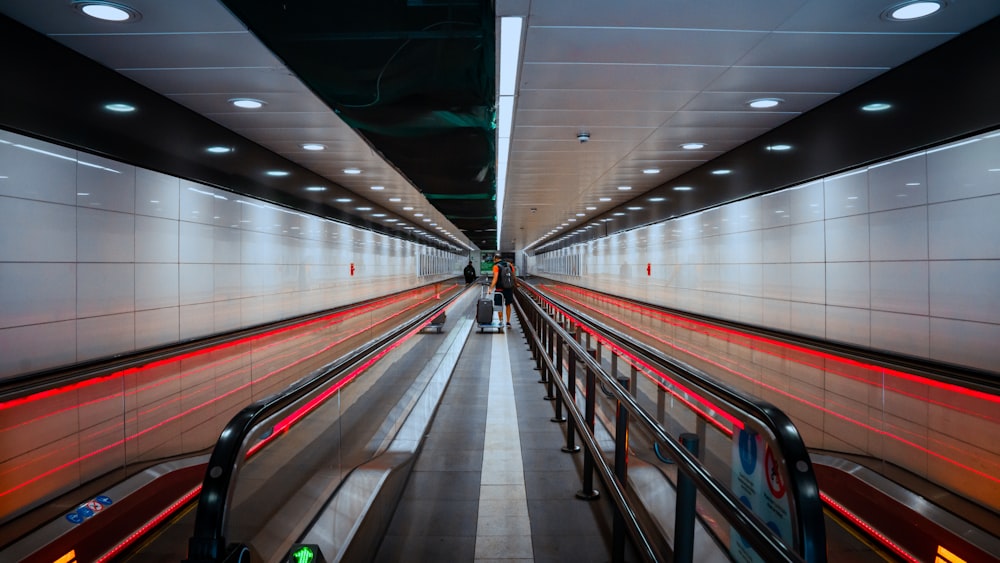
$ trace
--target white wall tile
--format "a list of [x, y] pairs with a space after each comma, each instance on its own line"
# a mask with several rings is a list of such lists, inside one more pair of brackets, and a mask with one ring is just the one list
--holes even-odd
[[239, 299], [242, 294], [241, 266], [237, 264], [216, 264], [214, 267], [214, 299], [218, 301]]
[[871, 260], [926, 260], [928, 256], [928, 238], [927, 207], [922, 206], [869, 214], [870, 244]]
[[826, 218], [830, 219], [867, 213], [869, 211], [868, 204], [868, 185], [867, 174], [865, 170], [850, 172], [824, 180], [824, 189], [825, 197], [824, 202]]
[[828, 220], [825, 225], [826, 258], [828, 262], [859, 261], [867, 261], [869, 257], [869, 219], [867, 215], [854, 216]]
[[77, 180], [77, 205], [83, 208], [96, 209], [132, 214], [135, 210], [135, 167], [94, 155], [78, 153]]
[[214, 274], [215, 268], [213, 264], [191, 264], [181, 263], [179, 267], [179, 303], [182, 307], [195, 304], [210, 303], [215, 299], [215, 289]]
[[824, 262], [826, 258], [825, 223], [821, 221], [809, 223], [795, 224], [790, 227], [790, 262]]
[[765, 263], [788, 263], [791, 259], [791, 239], [792, 227], [785, 226], [776, 228], [766, 229], [760, 232], [761, 236], [761, 261]]
[[199, 263], [208, 264], [213, 262], [215, 258], [214, 247], [215, 249], [214, 236], [217, 230], [211, 225], [180, 221], [179, 226], [179, 261], [183, 263]]
[[930, 316], [990, 323], [1000, 325], [1000, 260], [987, 261], [930, 261]]
[[761, 198], [761, 224], [762, 228], [770, 228], [791, 225], [791, 194], [785, 190], [765, 195]]
[[793, 224], [806, 223], [816, 221], [821, 221], [825, 219], [825, 198], [823, 180], [817, 180], [789, 190], [791, 216], [789, 221]]
[[76, 151], [13, 133], [0, 130], [0, 195], [68, 205], [76, 205]]
[[902, 313], [914, 315], [927, 315], [929, 311], [929, 284], [928, 263], [924, 261], [871, 262], [871, 309], [880, 311]]
[[928, 183], [928, 195], [930, 203], [935, 203], [973, 197], [1000, 194], [1000, 137], [995, 132], [990, 136], [981, 136], [970, 142], [959, 142], [940, 149], [934, 149], [927, 152]]
[[764, 301], [758, 297], [746, 296], [739, 296], [739, 311], [738, 318], [740, 322], [759, 326], [763, 324], [764, 318]]
[[135, 219], [135, 262], [142, 263], [158, 262], [177, 263], [179, 258], [179, 223], [175, 220], [137, 215]]
[[179, 183], [179, 209], [178, 216], [181, 221], [205, 224], [216, 224], [215, 214], [216, 200], [216, 194], [220, 197], [226, 197], [213, 188], [183, 179]]
[[791, 304], [789, 301], [780, 299], [761, 299], [762, 311], [762, 325], [773, 329], [786, 331], [791, 330]]
[[179, 306], [179, 267], [176, 263], [172, 264], [151, 264], [137, 263], [135, 267], [136, 288], [135, 293], [135, 307], [136, 311], [175, 307]]
[[791, 297], [791, 301], [821, 304], [826, 303], [826, 269], [824, 263], [807, 263], [803, 264], [790, 264]]
[[871, 346], [879, 349], [925, 359], [929, 354], [929, 341], [930, 319], [925, 316], [911, 315], [878, 311], [871, 311]]
[[135, 272], [134, 265], [130, 263], [78, 263], [77, 268], [77, 318], [115, 315], [132, 312], [135, 301]]
[[15, 198], [0, 197], [0, 241], [18, 241], [17, 244], [0, 244], [0, 262], [76, 262], [76, 208], [71, 206], [33, 201]]
[[1000, 215], [1000, 195], [995, 195], [932, 205], [929, 206], [930, 260], [980, 259], [1000, 259], [1000, 223], [997, 219]]
[[826, 306], [826, 337], [830, 340], [862, 346], [870, 346], [871, 316], [870, 310], [845, 307]]
[[869, 170], [869, 184], [870, 210], [874, 212], [924, 205], [927, 203], [927, 169], [925, 153], [920, 153], [892, 161], [883, 165], [872, 166]]
[[139, 350], [177, 343], [180, 338], [179, 329], [179, 308], [175, 307], [146, 310], [140, 310], [135, 313], [135, 348]]
[[214, 333], [214, 303], [210, 302], [188, 305], [181, 305], [179, 313], [179, 319], [180, 335], [181, 339], [189, 339], [209, 336]]
[[[239, 299], [229, 299], [216, 301], [213, 316], [215, 322], [214, 327], [214, 332], [219, 333], [237, 330], [243, 327], [241, 315], [242, 305]], [[312, 311], [320, 310], [318, 307], [311, 310]], [[305, 314], [304, 310], [301, 314]]]
[[78, 319], [76, 324], [77, 336], [77, 362], [106, 357], [135, 350], [135, 325], [134, 312], [100, 316]]
[[790, 302], [791, 314], [791, 318], [790, 329], [795, 332], [806, 336], [810, 336], [818, 338], [826, 338], [826, 306], [821, 304], [794, 302]]
[[827, 305], [868, 309], [870, 305], [870, 267], [868, 262], [845, 262], [843, 263], [827, 263], [826, 268], [826, 301]]
[[177, 220], [179, 216], [179, 191], [180, 179], [161, 173], [140, 168], [136, 168], [136, 196], [135, 200], [136, 214]]
[[0, 377], [9, 377], [70, 364], [76, 362], [76, 320], [73, 320], [0, 329]]
[[0, 328], [4, 328], [23, 325], [47, 323], [74, 319], [76, 315], [76, 265], [72, 263], [9, 263], [0, 263]]
[[762, 297], [769, 300], [776, 301], [787, 301], [791, 299], [791, 265], [787, 264], [762, 264]]
[[106, 211], [94, 209], [79, 208], [77, 214], [77, 257], [80, 262], [131, 262], [135, 260], [135, 216], [128, 213]]
[[751, 263], [738, 265], [738, 289], [737, 291], [740, 295], [758, 298], [762, 297], [764, 291], [763, 286], [763, 266], [759, 263]]
[[1000, 362], [1000, 348], [997, 344], [1000, 340], [1000, 325], [957, 320], [936, 318], [931, 317], [930, 322], [930, 356], [943, 361], [996, 372]]

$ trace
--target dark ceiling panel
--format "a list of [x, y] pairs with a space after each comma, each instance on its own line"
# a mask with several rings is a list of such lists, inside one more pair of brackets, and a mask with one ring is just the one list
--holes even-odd
[[[262, 2], [251, 0], [223, 0], [226, 5], [273, 52], [331, 108], [435, 205], [473, 240], [472, 232], [495, 230], [495, 163], [494, 104], [495, 80], [493, 3], [487, 0], [423, 1], [375, 0], [336, 2], [316, 0], [288, 0], [284, 2]], [[462, 209], [453, 209], [458, 201]]]

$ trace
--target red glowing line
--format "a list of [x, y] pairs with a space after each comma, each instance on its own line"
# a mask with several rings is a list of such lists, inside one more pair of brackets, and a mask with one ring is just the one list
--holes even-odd
[[101, 563], [109, 561], [131, 545], [140, 538], [165, 520], [183, 506], [187, 504], [199, 494], [202, 486], [198, 485], [166, 508], [158, 514], [134, 531], [110, 550], [95, 560], [95, 563]]
[[[627, 358], [631, 365], [639, 365], [643, 367], [642, 373], [649, 379], [682, 402], [691, 410], [731, 437], [733, 430], [725, 427], [712, 415], [664, 385], [664, 382], [668, 382], [699, 402], [711, 412], [715, 412], [734, 426], [740, 429], [744, 429], [744, 423], [718, 407], [712, 402], [666, 374], [659, 371], [630, 353], [614, 344], [595, 331], [585, 326], [564, 310], [532, 288], [531, 291], [540, 299], [569, 319], [614, 352]], [[653, 379], [649, 374], [655, 374], [660, 380]]]
[[[877, 428], [824, 407], [799, 395], [796, 395], [760, 381], [701, 354], [666, 341], [659, 337], [627, 324], [622, 321], [618, 322], [652, 338], [666, 346], [690, 355], [732, 375], [743, 379], [753, 384], [789, 398], [809, 407], [826, 413], [874, 433], [896, 441], [964, 470], [994, 482], [1000, 482], [1000, 478], [956, 461], [933, 449], [919, 445], [898, 435]], [[843, 359], [828, 354], [811, 351], [807, 349], [748, 335], [748, 339], [805, 352], [815, 356], [841, 361], [846, 364], [862, 367], [867, 365], [856, 361]], [[598, 310], [581, 303], [552, 288], [553, 293], [598, 313], [603, 314]], [[943, 383], [937, 387], [963, 389], [972, 393], [960, 393], [974, 396], [983, 393]], [[933, 381], [922, 377], [910, 376], [914, 382]], [[739, 335], [739, 332], [730, 329], [720, 330], [730, 335]], [[694, 324], [709, 328], [712, 325], [690, 321]], [[990, 396], [992, 401], [1000, 401], [1000, 397]], [[736, 340], [726, 340], [736, 344], [743, 344]], [[608, 303], [615, 303], [609, 299], [601, 299]], [[835, 376], [848, 377], [834, 372]], [[871, 366], [866, 366], [871, 369], [882, 370]], [[664, 314], [660, 316], [678, 317]], [[650, 311], [658, 312], [652, 309], [642, 309]], [[705, 335], [712, 336], [706, 330]], [[858, 378], [851, 378], [856, 380], [865, 381]]]
[[821, 499], [836, 512], [863, 530], [876, 540], [895, 554], [905, 560], [912, 563], [920, 563], [920, 560], [912, 555], [901, 546], [880, 532], [868, 523], [839, 503], [834, 500], [827, 494], [820, 492]]
[[[176, 421], [200, 409], [205, 408], [247, 388], [257, 385], [270, 378], [331, 349], [343, 342], [389, 321], [433, 299], [429, 294], [427, 297], [408, 306], [370, 325], [359, 329], [296, 361], [273, 370], [255, 379], [244, 383], [208, 401], [176, 414], [120, 440], [113, 442], [77, 458], [51, 468], [0, 493], [0, 498], [78, 464], [83, 461], [107, 452]], [[64, 392], [85, 386], [86, 382], [80, 382], [64, 387], [46, 391], [0, 404], [0, 409], [13, 402], [26, 403], [21, 399], [30, 399], [56, 391]], [[289, 327], [284, 327], [275, 331], [240, 340], [240, 343], [269, 337], [273, 334], [282, 333], [298, 327], [315, 324], [323, 319], [315, 319]], [[54, 451], [47, 456], [36, 457], [19, 465], [5, 464], [3, 474], [14, 472], [30, 464], [37, 464], [42, 458], [55, 456], [59, 453]], [[236, 343], [225, 343], [205, 350], [181, 355], [177, 361], [236, 345]], [[138, 371], [148, 366], [113, 373], [99, 380], [107, 380]], [[352, 310], [360, 310], [365, 312], [379, 310], [375, 302]], [[137, 421], [141, 415], [152, 411], [136, 412], [133, 418], [123, 421], [123, 425]], [[345, 315], [348, 311], [343, 311], [322, 318], [324, 319]], [[159, 360], [148, 365], [163, 365], [170, 360]], [[115, 426], [102, 432], [117, 432], [120, 428]], [[402, 298], [376, 302], [400, 302]], [[425, 291], [410, 292], [414, 294], [433, 292]], [[98, 434], [89, 439], [97, 439]], [[34, 420], [40, 420], [45, 417], [39, 417]], [[120, 393], [113, 397], [121, 397]]]

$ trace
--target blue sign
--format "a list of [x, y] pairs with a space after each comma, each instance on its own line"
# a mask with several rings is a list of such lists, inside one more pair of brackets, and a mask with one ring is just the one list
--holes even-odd
[[75, 511], [65, 515], [66, 520], [74, 524], [81, 524], [88, 519], [94, 516], [96, 513], [113, 504], [113, 500], [109, 497], [105, 495], [100, 495], [77, 507]]

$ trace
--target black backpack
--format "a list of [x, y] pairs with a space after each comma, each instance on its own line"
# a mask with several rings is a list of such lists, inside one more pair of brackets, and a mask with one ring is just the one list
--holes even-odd
[[511, 265], [506, 262], [502, 261], [497, 263], [498, 269], [498, 277], [497, 286], [503, 289], [509, 289], [514, 287], [513, 271]]

